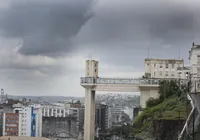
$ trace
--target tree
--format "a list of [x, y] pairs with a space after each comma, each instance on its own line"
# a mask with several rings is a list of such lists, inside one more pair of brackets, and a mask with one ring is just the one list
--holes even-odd
[[180, 96], [183, 91], [180, 86], [179, 83], [179, 81], [175, 80], [165, 80], [161, 82], [160, 82], [158, 94], [159, 92], [160, 96], [159, 98], [162, 100], [164, 100], [164, 99], [174, 95]]

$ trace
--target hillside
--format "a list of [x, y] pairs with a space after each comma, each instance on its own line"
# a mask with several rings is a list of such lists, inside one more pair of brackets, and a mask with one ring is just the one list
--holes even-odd
[[179, 87], [176, 82], [172, 82], [168, 83], [165, 83], [165, 98], [163, 98], [163, 92], [162, 94], [163, 88], [163, 84], [160, 85], [159, 89], [160, 97], [157, 99], [150, 99], [147, 103], [148, 107], [137, 117], [133, 124], [133, 133], [136, 137], [147, 140], [155, 140], [157, 137], [157, 140], [176, 140], [178, 135], [178, 131], [180, 131], [184, 125], [184, 121], [187, 117], [187, 112], [189, 112], [190, 108], [190, 107], [187, 100], [186, 89]]

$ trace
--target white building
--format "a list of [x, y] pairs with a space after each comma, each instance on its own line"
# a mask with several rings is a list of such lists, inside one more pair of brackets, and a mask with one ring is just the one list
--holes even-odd
[[[199, 83], [200, 77], [200, 45], [196, 45], [193, 43], [191, 50], [189, 52], [189, 58], [191, 66], [191, 74], [190, 74], [192, 82], [193, 82], [192, 85], [192, 93], [193, 91], [194, 93], [196, 88], [196, 92], [200, 92], [200, 81]], [[196, 87], [195, 85], [196, 82]]]
[[113, 117], [112, 115], [113, 119], [113, 123], [116, 124], [120, 122], [121, 121], [122, 111], [122, 106], [117, 104], [115, 104], [114, 106], [113, 104], [112, 111]]
[[190, 73], [190, 67], [182, 66], [184, 67], [181, 67], [177, 68], [177, 74], [179, 79], [188, 79], [188, 77]]
[[179, 75], [177, 73], [177, 68], [185, 66], [184, 65], [184, 60], [174, 59], [152, 59], [149, 58], [145, 59], [145, 76], [149, 77], [150, 78], [178, 78]]
[[13, 106], [16, 108], [14, 108], [13, 113], [20, 114], [22, 115], [21, 123], [21, 132], [20, 136], [26, 136], [37, 137], [41, 137], [42, 135], [42, 112], [40, 106], [40, 105], [23, 106], [23, 105], [21, 106], [18, 104]]
[[74, 127], [78, 127], [77, 128], [78, 131], [82, 131], [83, 130], [84, 118], [84, 109], [83, 107], [79, 107], [79, 105], [76, 109], [76, 107], [72, 108], [70, 103], [64, 103], [62, 104], [58, 103], [60, 104], [55, 104], [41, 105], [42, 115], [44, 117], [68, 117], [73, 116], [71, 117], [76, 117], [76, 126], [72, 126]]

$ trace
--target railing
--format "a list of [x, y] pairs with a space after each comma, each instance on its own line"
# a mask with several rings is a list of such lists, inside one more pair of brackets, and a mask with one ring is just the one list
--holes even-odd
[[192, 107], [192, 109], [189, 115], [183, 128], [178, 138], [178, 140], [189, 140], [193, 137], [190, 136], [189, 127], [188, 127], [191, 123], [193, 118], [193, 114], [195, 110], [195, 107], [192, 99], [190, 95], [188, 93], [187, 97], [189, 101], [190, 99], [190, 103]]
[[[81, 84], [139, 84], [137, 85], [141, 84], [145, 84], [158, 85], [161, 81], [166, 80], [178, 80], [176, 79], [164, 79], [148, 78], [150, 79], [144, 78], [146, 79], [142, 78], [138, 79], [128, 78], [102, 78], [86, 77], [81, 77]], [[182, 82], [186, 82], [188, 80], [181, 79], [180, 81]]]

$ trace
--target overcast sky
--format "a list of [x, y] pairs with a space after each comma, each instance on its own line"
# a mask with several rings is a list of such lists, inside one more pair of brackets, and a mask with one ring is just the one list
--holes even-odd
[[142, 75], [144, 71], [143, 65], [144, 61], [148, 54], [148, 46], [150, 49], [150, 57], [155, 58], [179, 58], [179, 48], [181, 49], [180, 57], [185, 59], [186, 64], [188, 64], [188, 52], [192, 45], [192, 42], [200, 43], [200, 2], [197, 0], [119, 0], [24, 0], [0, 0], [0, 87], [4, 89], [8, 94], [17, 95], [47, 95], [84, 96], [84, 90], [80, 85], [80, 77], [84, 75], [84, 65], [86, 59], [92, 58], [100, 61], [100, 69], [99, 76], [108, 77], [138, 77]]

